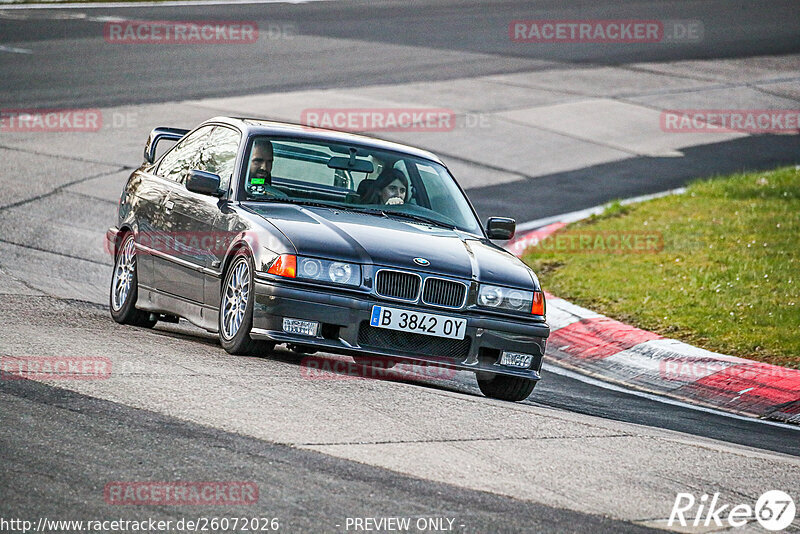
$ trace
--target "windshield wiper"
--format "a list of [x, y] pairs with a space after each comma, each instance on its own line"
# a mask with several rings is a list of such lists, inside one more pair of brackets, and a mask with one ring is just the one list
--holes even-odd
[[378, 209], [362, 208], [348, 205], [342, 208], [344, 210], [353, 211], [359, 213], [363, 213], [381, 217], [387, 217], [386, 211]]
[[430, 224], [450, 229], [456, 229], [457, 227], [453, 224], [432, 218], [405, 212], [399, 212], [383, 210], [379, 210], [387, 217], [395, 216], [410, 219], [419, 222]]
[[288, 203], [306, 206], [327, 208], [334, 209], [340, 209], [339, 206], [310, 200], [276, 197], [271, 198], [267, 198], [255, 200], [257, 202], [276, 202]]
[[399, 212], [382, 209], [368, 208], [360, 208], [347, 206], [343, 208], [361, 213], [365, 213], [388, 218], [394, 216], [410, 219], [415, 221], [447, 228], [450, 229], [457, 229], [457, 227], [453, 224], [420, 215], [412, 214], [405, 212]]

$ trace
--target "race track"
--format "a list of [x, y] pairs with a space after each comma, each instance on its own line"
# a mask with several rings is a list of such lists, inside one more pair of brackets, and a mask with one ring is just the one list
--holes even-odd
[[[113, 372], [107, 381], [0, 381], [0, 517], [79, 519], [244, 515], [280, 517], [283, 532], [345, 532], [347, 517], [451, 517], [456, 532], [616, 532], [664, 528], [677, 492], [719, 494], [724, 503], [754, 503], [765, 490], [796, 491], [800, 484], [800, 429], [666, 403], [592, 383], [549, 366], [530, 399], [514, 405], [482, 398], [472, 376], [464, 372], [443, 380], [309, 379], [300, 358], [282, 347], [264, 357], [233, 357], [222, 351], [214, 337], [184, 322], [146, 330], [116, 325], [105, 308], [112, 260], [103, 246], [103, 231], [114, 222], [121, 185], [140, 161], [146, 134], [154, 126], [190, 127], [215, 114], [252, 115], [297, 122], [306, 108], [375, 107], [436, 107], [452, 109], [459, 119], [454, 129], [442, 132], [373, 132], [376, 136], [417, 145], [439, 153], [461, 182], [481, 215], [509, 215], [521, 222], [581, 209], [613, 199], [666, 190], [699, 176], [800, 163], [799, 135], [667, 134], [658, 127], [660, 109], [676, 108], [797, 109], [800, 102], [800, 5], [795, 2], [764, 2], [732, 7], [726, 2], [654, 2], [564, 6], [559, 2], [365, 2], [336, 1], [191, 7], [82, 8], [54, 10], [0, 8], [0, 92], [3, 108], [99, 108], [104, 124], [99, 132], [0, 132], [0, 156], [4, 162], [0, 210], [0, 356], [91, 356], [111, 359]], [[705, 28], [702, 42], [653, 45], [527, 45], [508, 41], [509, 20], [572, 18], [699, 19]], [[103, 40], [103, 26], [111, 19], [249, 20], [290, 29], [285, 35], [248, 45], [119, 45]], [[114, 506], [103, 501], [103, 489], [110, 481], [245, 480], [258, 484], [259, 503], [245, 507]]]

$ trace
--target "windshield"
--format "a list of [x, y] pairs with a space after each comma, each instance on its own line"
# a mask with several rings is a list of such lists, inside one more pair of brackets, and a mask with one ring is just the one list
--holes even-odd
[[244, 179], [240, 186], [240, 197], [249, 201], [272, 202], [291, 202], [335, 207], [341, 209], [371, 212], [381, 216], [394, 217], [453, 228], [481, 235], [480, 225], [463, 194], [446, 169], [440, 164], [401, 153], [380, 150], [368, 147], [280, 137], [254, 137], [249, 142]]

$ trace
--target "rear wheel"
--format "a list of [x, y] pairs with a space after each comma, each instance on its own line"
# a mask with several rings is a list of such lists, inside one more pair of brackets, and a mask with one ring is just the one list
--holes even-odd
[[231, 261], [224, 278], [219, 311], [219, 336], [222, 347], [229, 353], [239, 355], [270, 351], [276, 344], [254, 340], [249, 336], [252, 328], [254, 302], [255, 298], [253, 274], [253, 261], [246, 249], [240, 249]]
[[110, 289], [109, 305], [112, 318], [118, 323], [151, 328], [158, 322], [150, 318], [150, 313], [140, 310], [135, 307], [138, 297], [138, 283], [136, 253], [134, 237], [133, 233], [126, 233], [121, 240], [121, 245], [117, 251]]
[[528, 379], [502, 375], [492, 374], [487, 376], [477, 376], [478, 385], [482, 393], [488, 397], [503, 400], [516, 402], [524, 400], [531, 394], [535, 387], [536, 381]]

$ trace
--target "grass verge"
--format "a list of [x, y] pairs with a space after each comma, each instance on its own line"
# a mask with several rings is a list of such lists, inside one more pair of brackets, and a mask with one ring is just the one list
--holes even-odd
[[686, 193], [626, 206], [614, 203], [604, 214], [570, 225], [525, 252], [523, 259], [536, 270], [546, 291], [624, 322], [707, 349], [792, 368], [800, 368], [800, 170], [792, 167], [766, 172], [733, 175], [690, 184]]

